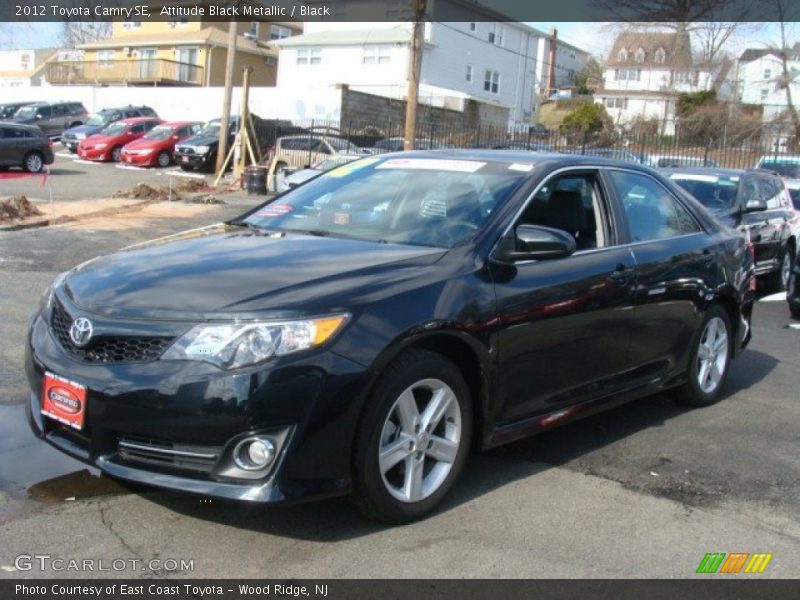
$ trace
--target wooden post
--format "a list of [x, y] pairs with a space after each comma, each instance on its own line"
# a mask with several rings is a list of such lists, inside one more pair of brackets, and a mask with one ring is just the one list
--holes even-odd
[[238, 33], [238, 25], [236, 21], [230, 21], [229, 25], [227, 54], [226, 59], [225, 86], [222, 112], [220, 126], [220, 133], [216, 165], [217, 180], [223, 172], [228, 148], [227, 146], [232, 96], [234, 62], [236, 53], [236, 45]]
[[417, 119], [417, 113], [419, 93], [419, 81], [421, 72], [424, 38], [424, 17], [426, 0], [412, 0], [414, 16], [414, 23], [410, 49], [409, 66], [404, 138], [404, 150], [413, 150], [415, 146]]

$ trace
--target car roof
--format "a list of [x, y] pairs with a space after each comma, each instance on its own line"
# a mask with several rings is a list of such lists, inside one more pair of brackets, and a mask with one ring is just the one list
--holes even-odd
[[116, 121], [115, 124], [136, 124], [142, 122], [153, 121], [160, 120], [156, 117], [130, 117], [132, 118], [127, 118]]
[[562, 165], [567, 166], [600, 166], [617, 167], [629, 170], [636, 170], [647, 173], [655, 173], [653, 169], [631, 162], [611, 158], [586, 155], [564, 154], [556, 152], [513, 150], [501, 149], [497, 150], [475, 148], [477, 149], [450, 149], [418, 150], [406, 152], [391, 153], [395, 157], [451, 159], [466, 160], [476, 160], [511, 164], [518, 163], [528, 164], [533, 162], [535, 166], [550, 167]]
[[38, 126], [34, 125], [25, 124], [12, 122], [13, 121], [0, 121], [0, 127], [12, 128], [24, 130], [44, 135], [42, 131]]
[[740, 177], [750, 172], [764, 172], [760, 171], [741, 169], [719, 168], [713, 167], [670, 167], [659, 170], [666, 175], [679, 174], [714, 175], [720, 177]]

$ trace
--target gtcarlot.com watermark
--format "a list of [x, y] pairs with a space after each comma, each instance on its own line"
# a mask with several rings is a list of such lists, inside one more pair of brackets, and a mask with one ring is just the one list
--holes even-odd
[[194, 572], [194, 559], [157, 558], [147, 560], [132, 558], [116, 558], [112, 559], [102, 558], [83, 558], [79, 559], [58, 557], [47, 554], [23, 554], [15, 557], [14, 564], [14, 570], [24, 572], [34, 571], [47, 572], [139, 572], [147, 571], [156, 572]]

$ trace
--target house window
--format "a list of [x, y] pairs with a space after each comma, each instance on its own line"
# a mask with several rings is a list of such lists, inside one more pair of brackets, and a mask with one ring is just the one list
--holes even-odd
[[765, 100], [767, 97], [769, 93], [769, 90], [767, 89], [761, 89], [760, 92], [761, 100]]
[[654, 56], [654, 60], [655, 62], [660, 64], [665, 62], [666, 58], [666, 54], [663, 48], [659, 47], [656, 51]]
[[488, 40], [491, 43], [498, 46], [503, 46], [504, 26], [503, 24], [491, 23], [489, 27]]
[[616, 69], [615, 72], [615, 79], [619, 81], [639, 81], [641, 74], [641, 69]]
[[469, 29], [471, 32], [475, 32], [477, 28], [476, 22], [470, 22], [469, 25]]
[[467, 65], [466, 70], [465, 78], [467, 82], [472, 82], [473, 80], [473, 66], [471, 65]]
[[763, 79], [768, 80], [772, 78], [771, 69], [769, 68], [765, 68], [763, 74]]
[[363, 64], [386, 64], [390, 63], [391, 59], [389, 48], [385, 46], [368, 46], [363, 48], [362, 61]]
[[627, 108], [627, 98], [609, 97], [605, 99], [605, 105], [607, 108], [618, 109], [623, 109]]
[[115, 50], [101, 50], [97, 52], [97, 58], [98, 66], [106, 68], [113, 66], [113, 61], [115, 57]]
[[680, 84], [692, 84], [694, 81], [694, 74], [689, 71], [680, 71], [675, 73], [675, 83]]
[[484, 90], [493, 94], [499, 94], [499, 89], [500, 75], [498, 72], [490, 70], [485, 70]]
[[255, 21], [250, 23], [249, 29], [246, 34], [249, 37], [257, 39], [259, 37], [260, 29], [260, 22]]
[[291, 30], [290, 28], [277, 25], [271, 25], [270, 30], [270, 40], [277, 40], [287, 38], [291, 36]]
[[617, 57], [618, 61], [623, 62], [627, 61], [628, 57], [628, 53], [626, 49], [622, 48], [618, 53]]
[[317, 65], [321, 64], [321, 48], [300, 48], [297, 52], [297, 65]]
[[645, 52], [642, 48], [638, 48], [635, 54], [635, 61], [638, 63], [643, 63], [645, 59]]
[[123, 24], [123, 28], [127, 30], [140, 29], [141, 27], [141, 21], [124, 21]]

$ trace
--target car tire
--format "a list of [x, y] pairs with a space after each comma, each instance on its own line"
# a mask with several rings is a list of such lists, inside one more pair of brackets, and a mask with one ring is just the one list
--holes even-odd
[[790, 274], [789, 279], [789, 283], [787, 287], [787, 299], [791, 316], [795, 319], [800, 320], [800, 289], [796, 286], [800, 285], [800, 281], [798, 281], [798, 276], [794, 271], [794, 266], [793, 270]]
[[367, 518], [386, 523], [406, 523], [425, 516], [442, 500], [454, 483], [463, 467], [471, 445], [473, 415], [471, 394], [457, 366], [444, 356], [425, 350], [412, 350], [401, 355], [383, 372], [369, 397], [359, 423], [353, 450], [353, 502]]
[[711, 304], [705, 314], [692, 343], [692, 350], [688, 373], [689, 377], [687, 382], [681, 389], [676, 401], [691, 406], [702, 407], [711, 405], [719, 399], [720, 393], [729, 372], [734, 340], [730, 319], [726, 310], [718, 304]]
[[33, 151], [26, 154], [23, 160], [23, 166], [26, 171], [30, 173], [40, 173], [44, 168], [44, 157], [38, 152]]
[[172, 162], [170, 154], [166, 151], [162, 151], [162, 152], [158, 154], [156, 161], [158, 166], [164, 168], [169, 166]]
[[120, 162], [121, 158], [121, 154], [122, 148], [121, 146], [117, 146], [111, 149], [110, 158], [112, 162]]

